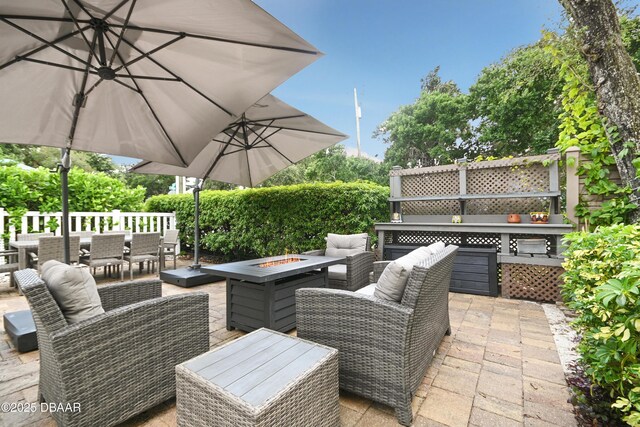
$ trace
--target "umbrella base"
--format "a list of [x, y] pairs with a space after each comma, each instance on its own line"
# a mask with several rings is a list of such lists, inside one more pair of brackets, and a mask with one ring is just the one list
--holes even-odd
[[226, 280], [222, 277], [203, 272], [199, 269], [187, 268], [180, 268], [180, 269], [160, 271], [160, 279], [164, 282], [183, 287], [190, 287]]

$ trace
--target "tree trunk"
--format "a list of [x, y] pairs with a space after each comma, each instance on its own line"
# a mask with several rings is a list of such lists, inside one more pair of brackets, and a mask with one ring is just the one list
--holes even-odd
[[[574, 24], [582, 31], [581, 36], [582, 45], [581, 51], [588, 64], [598, 101], [598, 107], [602, 116], [606, 117], [608, 125], [616, 125], [619, 137], [610, 139], [611, 149], [616, 159], [617, 168], [624, 183], [633, 189], [632, 200], [637, 203], [640, 195], [639, 181], [636, 177], [636, 169], [632, 162], [640, 152], [640, 78], [621, 40], [621, 31], [616, 9], [612, 0], [559, 0], [570, 16]], [[620, 156], [625, 142], [631, 142], [633, 146], [626, 155]], [[636, 210], [632, 215], [632, 222], [639, 222], [640, 211]]]

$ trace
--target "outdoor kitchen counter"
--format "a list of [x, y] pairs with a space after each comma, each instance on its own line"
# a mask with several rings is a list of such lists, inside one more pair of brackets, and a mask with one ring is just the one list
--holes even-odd
[[[385, 232], [391, 233], [404, 231], [415, 232], [456, 233], [464, 233], [499, 234], [501, 241], [501, 255], [506, 256], [510, 255], [510, 244], [511, 235], [532, 235], [561, 236], [567, 233], [574, 231], [574, 226], [570, 224], [562, 224], [558, 223], [544, 224], [519, 223], [515, 224], [505, 223], [470, 223], [422, 222], [405, 222], [399, 223], [375, 223], [375, 229], [378, 234], [378, 241], [380, 253], [384, 253]], [[557, 250], [558, 254], [562, 253], [562, 248], [558, 246]], [[394, 243], [396, 243], [394, 236]]]

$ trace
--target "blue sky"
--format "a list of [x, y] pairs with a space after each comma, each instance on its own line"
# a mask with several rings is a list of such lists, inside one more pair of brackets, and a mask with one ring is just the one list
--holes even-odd
[[298, 73], [272, 93], [287, 102], [351, 137], [343, 143], [354, 150], [356, 146], [353, 88], [357, 88], [362, 111], [361, 128], [361, 143], [363, 152], [383, 158], [386, 145], [371, 136], [376, 127], [401, 106], [412, 103], [419, 95], [421, 78], [440, 64], [442, 79], [456, 81], [465, 92], [484, 67], [498, 60], [514, 48], [539, 40], [543, 28], [556, 29], [561, 21], [561, 7], [557, 0], [299, 0], [253, 0], [259, 5], [323, 52], [325, 56]]
[[[362, 111], [361, 128], [361, 147], [364, 152], [382, 159], [387, 145], [371, 136], [377, 126], [402, 105], [411, 104], [419, 95], [421, 78], [439, 64], [442, 79], [453, 80], [466, 92], [484, 67], [498, 60], [516, 47], [534, 42], [540, 38], [542, 29], [557, 29], [561, 21], [561, 7], [558, 0], [255, 0], [253, 1], [323, 52], [324, 56], [291, 78], [272, 93], [287, 102], [351, 137], [343, 143], [355, 153], [356, 133], [353, 92], [356, 86]], [[118, 163], [134, 164], [130, 159], [116, 157]]]

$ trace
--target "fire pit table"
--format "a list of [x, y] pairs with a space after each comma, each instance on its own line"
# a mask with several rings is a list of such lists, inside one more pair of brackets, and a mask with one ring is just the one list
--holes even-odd
[[338, 257], [316, 256], [292, 254], [202, 267], [205, 272], [226, 278], [227, 304], [227, 330], [238, 329], [249, 332], [264, 327], [277, 331], [286, 332], [296, 327], [295, 298], [295, 290], [308, 287], [326, 287], [328, 283], [328, 266], [343, 262], [344, 258]]

